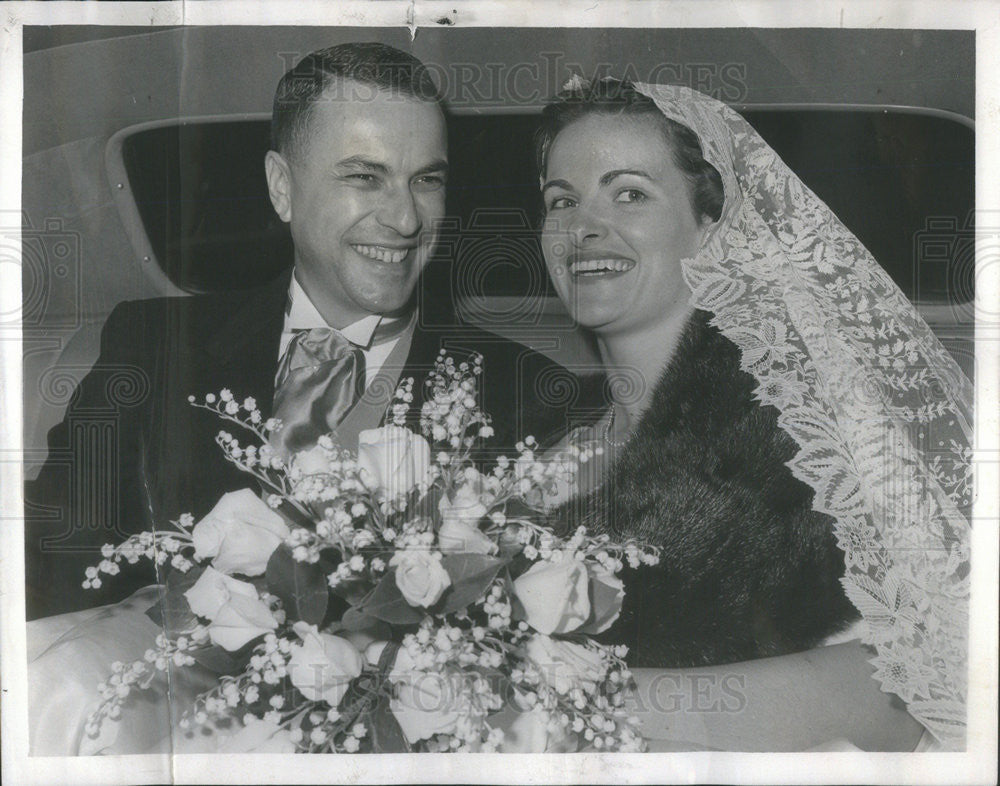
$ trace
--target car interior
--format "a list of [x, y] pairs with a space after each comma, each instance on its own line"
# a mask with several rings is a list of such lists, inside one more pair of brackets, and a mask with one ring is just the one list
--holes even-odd
[[[62, 113], [26, 102], [22, 229], [24, 233], [24, 421], [27, 476], [31, 477], [45, 457], [45, 433], [60, 419], [72, 389], [96, 358], [102, 322], [120, 300], [209, 292], [264, 284], [292, 264], [290, 236], [268, 201], [262, 163], [269, 135], [266, 95], [284, 69], [276, 61], [263, 74], [231, 64], [198, 90], [199, 101], [183, 101], [184, 86], [171, 98], [153, 96], [148, 64], [132, 75], [115, 72], [94, 107], [108, 116], [90, 121], [82, 106], [101, 88], [99, 79]], [[848, 73], [836, 95], [808, 95], [809, 75], [788, 83], [787, 100], [780, 100], [780, 80], [746, 56], [747, 94], [734, 104], [786, 162], [866, 246], [923, 315], [970, 378], [976, 367], [973, 341], [975, 148], [971, 98], [960, 107], [954, 85], [936, 83], [938, 98], [905, 90], [890, 78], [885, 102], [859, 86], [853, 96]], [[427, 320], [453, 304], [461, 318], [541, 350], [573, 370], [596, 363], [592, 341], [573, 326], [547, 279], [539, 248], [540, 205], [532, 144], [542, 102], [500, 102], [453, 101], [448, 117], [450, 170], [446, 219], [437, 253], [424, 276], [419, 295]], [[121, 30], [117, 36], [26, 31], [25, 83], [61, 101], [74, 87], [59, 80], [82, 62], [104, 69], [143, 45], [174, 70], [181, 61], [193, 67], [212, 46], [232, 52], [241, 42], [237, 33], [172, 30], [154, 33]], [[627, 31], [618, 37], [631, 40], [644, 33], [647, 47], [632, 50], [607, 31], [597, 40], [593, 62], [613, 51], [636, 51], [645, 63], [655, 51], [695, 50], [722, 63], [729, 39], [721, 31], [702, 31], [701, 45], [667, 30], [654, 50], [647, 31]], [[413, 53], [442, 61], [482, 48], [481, 36], [447, 38], [450, 31], [430, 31]], [[909, 64], [930, 69], [926, 48], [955, 49], [948, 36], [915, 46], [909, 31], [878, 31], [904, 34]], [[252, 34], [253, 51], [276, 52], [295, 39], [293, 30]], [[871, 39], [875, 67], [888, 60], [898, 41], [890, 35]], [[511, 37], [529, 60], [545, 31]], [[302, 53], [323, 44], [324, 34], [313, 29], [297, 49]], [[372, 34], [340, 30], [326, 41], [372, 39]], [[758, 36], [759, 60], [766, 63], [775, 41]], [[238, 81], [256, 78], [271, 85], [249, 89]], [[157, 84], [169, 96], [173, 70]], [[147, 97], [152, 108], [144, 114], [134, 108]], [[476, 55], [485, 63], [501, 44]], [[214, 89], [219, 110], [208, 114]], [[401, 45], [394, 31], [385, 42]]]

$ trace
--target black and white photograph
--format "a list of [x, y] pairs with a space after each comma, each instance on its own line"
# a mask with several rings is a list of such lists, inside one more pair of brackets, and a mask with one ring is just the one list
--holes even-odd
[[997, 778], [998, 350], [1000, 346], [1000, 66], [997, 3], [821, 4], [468, 2], [4, 4], [2, 171], [2, 668], [3, 772], [9, 783], [507, 782], [995, 783]]

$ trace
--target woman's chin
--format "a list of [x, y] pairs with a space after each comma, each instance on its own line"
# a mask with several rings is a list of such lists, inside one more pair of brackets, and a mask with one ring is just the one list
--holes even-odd
[[572, 318], [579, 326], [592, 330], [599, 331], [602, 327], [613, 324], [624, 319], [627, 310], [623, 308], [622, 298], [594, 298], [584, 297], [578, 292], [568, 301], [564, 297], [563, 302]]
[[598, 333], [614, 330], [614, 326], [621, 321], [623, 314], [610, 312], [606, 309], [587, 309], [571, 312], [571, 315], [578, 326], [592, 331]]

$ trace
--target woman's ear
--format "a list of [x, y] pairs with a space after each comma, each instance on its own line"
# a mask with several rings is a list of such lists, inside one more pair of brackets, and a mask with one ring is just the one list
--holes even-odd
[[708, 234], [717, 221], [713, 219], [707, 214], [703, 214], [699, 228], [699, 248], [703, 246]]
[[292, 174], [289, 163], [277, 152], [272, 150], [265, 155], [265, 173], [271, 202], [277, 214], [282, 221], [288, 223], [292, 218], [291, 203]]

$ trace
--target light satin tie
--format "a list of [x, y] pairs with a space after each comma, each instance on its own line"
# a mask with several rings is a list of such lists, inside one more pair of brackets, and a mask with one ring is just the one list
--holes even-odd
[[296, 331], [280, 363], [276, 378], [274, 413], [284, 424], [276, 436], [277, 446], [288, 455], [313, 446], [320, 436], [333, 430], [364, 392], [365, 376], [365, 361], [362, 349], [352, 343], [338, 331], [330, 327]]

